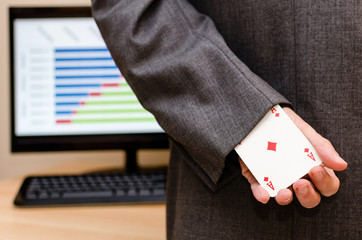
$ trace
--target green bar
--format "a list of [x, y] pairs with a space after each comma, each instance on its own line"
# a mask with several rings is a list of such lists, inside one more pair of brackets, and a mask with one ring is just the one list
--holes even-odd
[[101, 123], [118, 122], [146, 122], [153, 121], [156, 119], [153, 117], [149, 117], [147, 118], [124, 118], [106, 119], [76, 119], [72, 120], [72, 123], [79, 123], [77, 124], [86, 123]]
[[138, 100], [126, 100], [124, 101], [87, 101], [86, 100], [85, 105], [102, 105], [119, 104], [132, 104], [139, 103]]
[[103, 91], [102, 96], [111, 96], [126, 95], [136, 95], [132, 92], [104, 92]]
[[79, 110], [75, 112], [78, 114], [97, 114], [114, 113], [134, 113], [147, 112], [147, 110], [143, 109], [118, 109], [114, 110]]

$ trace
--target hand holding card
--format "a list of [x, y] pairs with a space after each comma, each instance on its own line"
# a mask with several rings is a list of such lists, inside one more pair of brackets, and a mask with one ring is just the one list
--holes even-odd
[[257, 180], [268, 192], [271, 197], [275, 197], [280, 189], [286, 188], [308, 173], [311, 168], [322, 163], [314, 148], [310, 143], [279, 105], [271, 109], [251, 132], [235, 149], [236, 151]]
[[[328, 167], [337, 170], [343, 170], [347, 165], [338, 155], [331, 144], [324, 144], [327, 141], [317, 133], [291, 110], [287, 108], [289, 116], [293, 116], [293, 121], [288, 116], [278, 105], [269, 111], [266, 115], [247, 137], [235, 148], [243, 161], [245, 162], [244, 169], [248, 167], [255, 178], [263, 188], [267, 190], [270, 196], [276, 196], [279, 190], [286, 188], [309, 172], [311, 168], [319, 172], [324, 176], [319, 184], [313, 174], [310, 175], [313, 182], [323, 195], [332, 195], [338, 190], [339, 184], [339, 179], [334, 175], [333, 170], [327, 171], [322, 167], [313, 167], [321, 164], [321, 160], [313, 146], [318, 146], [319, 150], [318, 153], [322, 153], [322, 158]], [[318, 192], [315, 191], [312, 185], [309, 181], [305, 180], [304, 184], [308, 185], [310, 189], [314, 191], [311, 196], [308, 195], [306, 201], [300, 197], [299, 190], [295, 188], [298, 199], [302, 199], [301, 204], [306, 207], [313, 205], [320, 198]], [[328, 189], [326, 194], [318, 188], [323, 185], [323, 189]], [[300, 186], [303, 180], [299, 180], [295, 186]], [[297, 128], [293, 122], [299, 123]], [[313, 143], [311, 144], [304, 135]], [[255, 197], [255, 190], [253, 190], [254, 195]], [[321, 146], [322, 143], [326, 146]], [[333, 155], [337, 157], [330, 157]], [[249, 182], [252, 183], [249, 178]], [[303, 135], [300, 130], [304, 133]]]

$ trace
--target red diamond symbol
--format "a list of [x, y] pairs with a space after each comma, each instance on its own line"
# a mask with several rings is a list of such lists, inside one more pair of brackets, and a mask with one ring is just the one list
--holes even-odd
[[279, 115], [281, 114], [277, 113], [276, 112], [275, 117], [279, 117]]
[[306, 152], [309, 152], [309, 150], [310, 149], [306, 148], [305, 147], [304, 152], [308, 153]]
[[277, 143], [275, 142], [269, 142], [268, 140], [268, 143], [267, 150], [276, 151], [276, 147]]
[[264, 177], [264, 181], [268, 181], [268, 177]]

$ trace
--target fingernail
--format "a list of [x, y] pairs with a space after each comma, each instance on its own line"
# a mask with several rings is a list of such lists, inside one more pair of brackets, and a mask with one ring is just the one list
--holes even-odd
[[299, 193], [304, 194], [302, 195], [306, 195], [308, 192], [308, 187], [305, 185], [303, 185], [298, 188]]
[[292, 197], [290, 197], [286, 200], [281, 202], [284, 204], [289, 203], [291, 201]]
[[347, 162], [343, 159], [337, 154], [335, 158], [337, 159], [335, 160], [342, 162], [346, 163]]

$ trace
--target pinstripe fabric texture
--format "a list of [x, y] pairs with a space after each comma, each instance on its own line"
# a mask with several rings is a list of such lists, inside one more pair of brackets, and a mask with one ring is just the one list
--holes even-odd
[[[110, 1], [93, 0], [93, 13], [105, 40], [117, 64], [144, 106], [154, 114], [161, 125], [170, 136], [171, 150], [168, 185], [167, 214], [167, 239], [279, 239], [361, 239], [361, 195], [361, 171], [359, 164], [361, 157], [361, 118], [362, 114], [361, 97], [362, 45], [361, 2], [354, 0], [304, 1], [270, 0], [266, 1], [244, 0], [170, 0]], [[303, 209], [295, 199], [291, 205], [282, 207], [272, 201], [266, 205], [256, 202], [251, 193], [249, 185], [241, 175], [236, 156], [232, 149], [255, 125], [271, 105], [276, 103], [291, 104], [296, 112], [320, 133], [331, 141], [339, 153], [349, 164], [348, 170], [337, 174], [341, 180], [341, 189], [335, 196], [323, 199], [319, 206], [311, 210]]]

